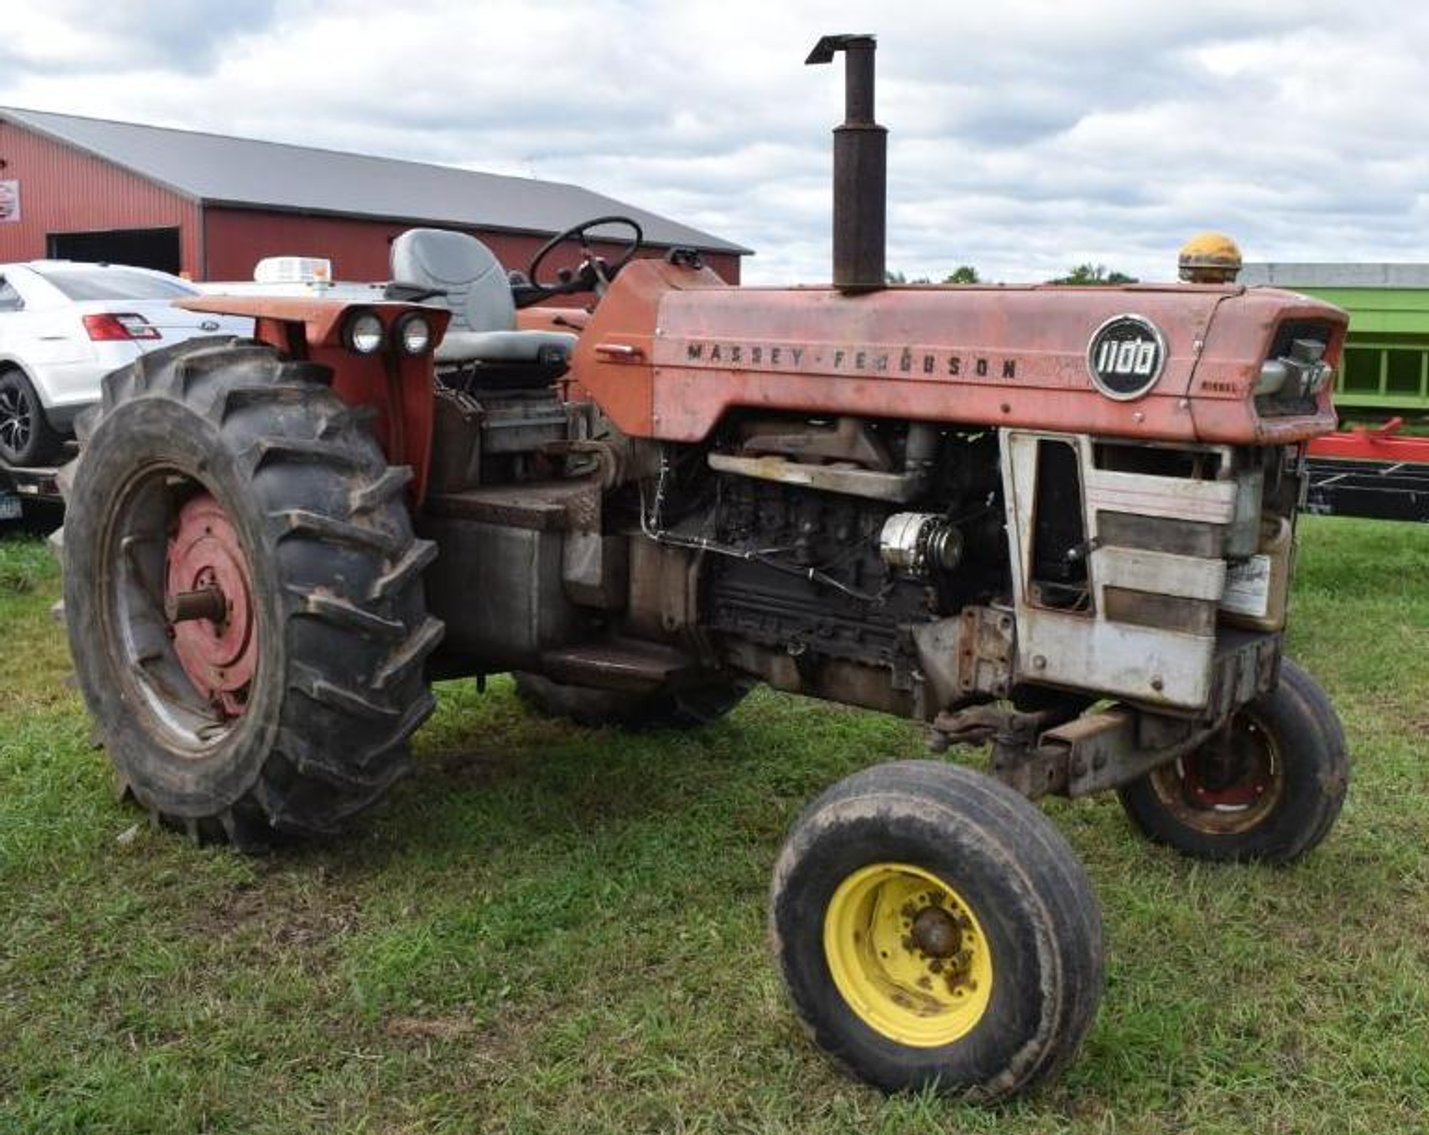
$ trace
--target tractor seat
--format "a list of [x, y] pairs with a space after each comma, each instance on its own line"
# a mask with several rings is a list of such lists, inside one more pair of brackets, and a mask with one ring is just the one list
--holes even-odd
[[431, 300], [448, 308], [453, 317], [434, 354], [438, 363], [523, 364], [560, 365], [563, 370], [575, 345], [577, 336], [559, 332], [516, 330], [515, 308], [506, 272], [486, 245], [466, 233], [421, 227], [401, 233], [392, 244], [391, 265], [394, 287], [442, 292]]

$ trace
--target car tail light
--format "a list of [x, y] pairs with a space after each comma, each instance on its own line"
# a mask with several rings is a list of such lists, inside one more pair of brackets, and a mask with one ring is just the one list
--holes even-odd
[[142, 315], [130, 313], [83, 315], [83, 323], [90, 340], [97, 341], [131, 340], [140, 339], [158, 339], [162, 337], [158, 328], [150, 324]]

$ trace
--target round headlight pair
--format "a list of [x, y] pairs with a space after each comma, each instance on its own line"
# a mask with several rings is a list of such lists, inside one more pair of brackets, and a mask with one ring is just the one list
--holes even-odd
[[[343, 339], [346, 346], [357, 354], [369, 355], [377, 352], [384, 346], [385, 330], [379, 317], [371, 310], [357, 310], [349, 316], [343, 328]], [[404, 354], [421, 355], [430, 348], [432, 340], [431, 324], [418, 312], [410, 312], [398, 318], [393, 327], [394, 339]]]

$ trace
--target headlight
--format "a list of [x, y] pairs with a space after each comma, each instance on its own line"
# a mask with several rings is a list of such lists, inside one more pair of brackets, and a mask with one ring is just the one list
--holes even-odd
[[1326, 385], [1332, 376], [1333, 370], [1323, 359], [1327, 346], [1325, 342], [1309, 338], [1296, 338], [1291, 345], [1291, 357], [1299, 366], [1299, 385], [1302, 396], [1313, 397]]
[[1263, 363], [1258, 377], [1253, 388], [1254, 395], [1258, 396], [1275, 394], [1283, 388], [1289, 375], [1289, 369], [1284, 361], [1276, 358]]
[[1333, 368], [1324, 362], [1317, 362], [1308, 368], [1302, 381], [1306, 395], [1317, 395], [1330, 381], [1333, 374]]
[[1263, 363], [1252, 392], [1256, 397], [1274, 395], [1285, 390], [1290, 397], [1314, 397], [1329, 383], [1333, 374], [1333, 367], [1322, 361], [1305, 361], [1292, 358], [1270, 359]]
[[402, 351], [407, 354], [415, 356], [425, 353], [431, 345], [431, 326], [425, 317], [417, 313], [408, 313], [396, 322], [394, 333]]
[[383, 346], [384, 332], [382, 322], [374, 312], [361, 310], [353, 312], [348, 318], [343, 328], [343, 339], [346, 346], [357, 353], [366, 355], [376, 353]]

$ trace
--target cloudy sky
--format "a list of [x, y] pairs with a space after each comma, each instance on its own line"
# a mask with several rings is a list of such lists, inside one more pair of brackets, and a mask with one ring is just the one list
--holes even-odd
[[373, 153], [581, 184], [757, 249], [744, 270], [748, 283], [828, 279], [830, 127], [842, 116], [842, 67], [805, 68], [803, 59], [820, 33], [865, 31], [878, 35], [878, 117], [890, 133], [889, 266], [916, 278], [972, 263], [990, 280], [1044, 279], [1087, 261], [1148, 278], [1169, 278], [1179, 242], [1203, 227], [1233, 232], [1251, 260], [1429, 260], [1429, 5], [1411, 0], [881, 0], [408, 0], [7, 0], [0, 49], [0, 105], [74, 113]]

